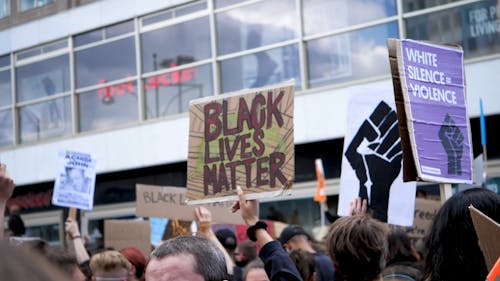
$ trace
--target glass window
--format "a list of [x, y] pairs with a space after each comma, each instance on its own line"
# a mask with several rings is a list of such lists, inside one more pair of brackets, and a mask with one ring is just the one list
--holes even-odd
[[[296, 29], [297, 23], [296, 9], [294, 0], [275, 0], [273, 1], [264, 1], [220, 13], [216, 14], [216, 24], [218, 40], [218, 53], [221, 55], [245, 50], [296, 38], [298, 34]], [[279, 20], [276, 18], [279, 14]]]
[[189, 101], [203, 97], [213, 95], [212, 74], [211, 64], [189, 68], [167, 73], [157, 75], [144, 79], [144, 91], [146, 99], [147, 115], [147, 119], [174, 114], [189, 111]]
[[93, 31], [89, 32], [88, 32], [74, 37], [74, 46], [77, 47], [95, 42], [103, 40], [103, 35], [104, 31], [101, 29]]
[[142, 48], [142, 67], [144, 72], [150, 72], [161, 69], [164, 69], [200, 60], [210, 58], [211, 54], [209, 21], [207, 16], [186, 22], [141, 34]]
[[129, 37], [87, 49], [82, 50], [75, 52], [76, 78], [76, 84], [77, 88], [95, 85], [99, 83], [125, 78], [136, 74], [136, 67], [135, 48], [134, 37]]
[[413, 0], [403, 0], [403, 6], [404, 12], [409, 12], [433, 7], [446, 4], [449, 3], [461, 1], [462, 0], [447, 0], [433, 1]]
[[397, 22], [391, 23], [359, 30], [344, 34], [313, 40], [307, 42], [309, 79], [310, 86], [313, 87], [350, 80], [365, 78], [373, 76], [388, 74], [390, 73], [389, 63], [386, 42], [387, 38], [398, 38], [398, 31]]
[[9, 0], [0, 0], [0, 18], [2, 18], [6, 17], [10, 15], [10, 9]]
[[54, 2], [54, 0], [19, 0], [20, 11], [23, 12], [34, 8], [41, 7], [43, 6]]
[[132, 20], [125, 22], [121, 23], [105, 28], [105, 38], [107, 39], [129, 33], [134, 31], [134, 22]]
[[303, 2], [303, 15], [305, 35], [310, 35], [323, 32], [327, 32], [336, 29], [346, 27], [396, 15], [397, 12], [395, 0], [311, 0]]
[[18, 101], [24, 101], [43, 97], [69, 91], [70, 87], [69, 72], [69, 61], [68, 54], [21, 66], [16, 68], [16, 88], [18, 97]]
[[240, 57], [226, 60], [221, 62], [222, 84], [222, 91], [227, 92], [239, 90], [245, 88], [254, 88], [277, 83], [291, 79], [295, 79], [295, 84], [297, 89], [301, 89], [300, 70], [297, 44], [274, 49]]
[[0, 56], [0, 68], [5, 67], [10, 65], [10, 55], [6, 55], [4, 56]]
[[19, 111], [21, 138], [21, 143], [37, 141], [50, 138], [63, 136], [71, 134], [71, 114], [70, 97], [64, 97], [62, 98], [56, 99], [32, 105], [21, 107]]
[[170, 10], [168, 10], [160, 13], [144, 17], [142, 20], [142, 25], [145, 26], [160, 22], [170, 19], [173, 17], [173, 12]]
[[16, 58], [17, 56], [17, 60], [21, 60], [39, 55], [49, 53], [58, 50], [63, 49], [68, 47], [68, 42], [65, 38], [64, 40], [59, 41], [44, 45], [45, 46], [38, 46], [38, 47], [17, 53]]
[[0, 111], [0, 147], [12, 145], [13, 143], [13, 121], [12, 110], [8, 109], [10, 110], [6, 110]]
[[462, 46], [467, 58], [496, 53], [500, 52], [500, 27], [498, 18], [500, 14], [500, 5], [498, 1], [493, 0], [482, 1], [466, 5], [437, 12], [409, 18], [406, 21], [407, 34], [408, 38], [419, 40], [427, 40], [435, 42], [440, 42], [458, 44]]
[[5, 106], [11, 105], [12, 103], [11, 81], [11, 79], [10, 69], [7, 69], [9, 70], [0, 71], [0, 107]]
[[138, 121], [138, 102], [136, 82], [130, 81], [109, 86], [83, 93], [78, 95], [79, 99], [80, 127], [81, 131], [85, 131], [108, 128], [116, 126], [120, 126], [136, 122]]
[[246, 1], [247, 0], [215, 0], [215, 8], [221, 8], [232, 5]]
[[185, 15], [187, 15], [195, 12], [200, 11], [207, 9], [207, 5], [206, 1], [201, 1], [203, 2], [196, 3], [189, 5], [185, 5], [175, 9], [174, 12], [175, 12], [175, 16], [178, 17]]

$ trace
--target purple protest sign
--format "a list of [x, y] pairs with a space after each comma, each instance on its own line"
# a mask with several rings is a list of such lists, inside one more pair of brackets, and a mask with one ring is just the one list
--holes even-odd
[[399, 51], [399, 71], [401, 80], [410, 139], [418, 175], [422, 180], [438, 182], [457, 183], [472, 183], [472, 150], [465, 87], [463, 63], [463, 53], [462, 49], [402, 39]]

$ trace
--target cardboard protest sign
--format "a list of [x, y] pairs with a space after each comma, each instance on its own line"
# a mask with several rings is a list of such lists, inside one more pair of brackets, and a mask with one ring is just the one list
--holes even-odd
[[[167, 187], [150, 185], [136, 184], [136, 215], [147, 217], [166, 217], [170, 219], [176, 219], [188, 221], [195, 221], [195, 206], [190, 206], [186, 204], [186, 189], [177, 187]], [[231, 202], [212, 202], [204, 206], [211, 211], [214, 222], [218, 223], [237, 224], [243, 223], [240, 212], [232, 213], [230, 209], [233, 203]]]
[[496, 222], [471, 205], [469, 209], [471, 216], [477, 235], [479, 239], [479, 244], [484, 256], [485, 260], [488, 270], [492, 269], [495, 263], [500, 256], [500, 244], [498, 239], [500, 236], [500, 225]]
[[389, 39], [388, 43], [395, 97], [401, 134], [405, 167], [404, 176], [404, 181], [420, 180], [447, 183], [472, 183], [472, 145], [467, 107], [462, 48], [455, 46], [449, 46], [433, 44], [410, 40]]
[[56, 177], [52, 200], [52, 204], [59, 206], [88, 210], [92, 210], [93, 204], [95, 185], [95, 180], [96, 174], [95, 170], [96, 166], [96, 160], [89, 154], [71, 151], [59, 151], [59, 157], [58, 174]]
[[346, 131], [344, 142], [339, 199], [338, 214], [342, 216], [348, 215], [350, 203], [357, 197], [368, 199], [369, 207], [374, 217], [382, 221], [394, 224], [408, 226], [413, 224], [414, 203], [416, 188], [416, 183], [403, 183], [401, 174], [402, 156], [396, 113], [392, 92], [389, 85], [385, 86], [360, 88], [352, 96], [349, 103]]
[[282, 84], [264, 88], [247, 90], [224, 95], [191, 101], [190, 106], [190, 127], [187, 186], [188, 190], [187, 197], [189, 204], [199, 204], [208, 202], [237, 201], [236, 187], [240, 186], [247, 195], [248, 200], [269, 197], [291, 188], [294, 177], [294, 140], [293, 125], [294, 103], [294, 86], [292, 81]]
[[151, 249], [150, 239], [151, 229], [148, 221], [132, 220], [104, 220], [104, 243], [106, 248], [110, 247], [119, 250], [128, 247], [138, 247], [145, 256], [149, 256]]
[[425, 237], [429, 230], [432, 224], [434, 218], [439, 210], [441, 206], [441, 202], [437, 200], [433, 200], [420, 198], [415, 199], [415, 204], [414, 221], [413, 226], [409, 227], [393, 227], [405, 232], [409, 235], [409, 237], [417, 239]]

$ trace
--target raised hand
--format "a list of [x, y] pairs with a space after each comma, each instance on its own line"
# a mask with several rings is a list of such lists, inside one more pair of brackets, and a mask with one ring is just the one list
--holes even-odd
[[347, 149], [345, 155], [351, 165], [355, 171], [360, 183], [359, 190], [359, 196], [363, 199], [367, 199], [371, 210], [374, 217], [382, 221], [387, 221], [387, 210], [391, 185], [399, 174], [401, 169], [402, 153], [396, 112], [388, 105], [382, 101], [378, 105], [368, 119], [363, 122]]
[[439, 136], [441, 140], [443, 146], [447, 154], [448, 158], [448, 174], [453, 175], [461, 175], [462, 173], [461, 160], [463, 152], [463, 145], [464, 137], [459, 128], [455, 124], [454, 120], [447, 114], [446, 114], [444, 122], [439, 131]]
[[13, 179], [11, 178], [6, 169], [6, 165], [4, 164], [0, 164], [0, 200], [4, 203], [12, 196], [15, 186]]

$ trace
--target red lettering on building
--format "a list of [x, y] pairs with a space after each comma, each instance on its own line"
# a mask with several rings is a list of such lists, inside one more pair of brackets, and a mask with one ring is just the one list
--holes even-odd
[[50, 191], [35, 193], [31, 192], [25, 195], [19, 196], [12, 198], [7, 201], [7, 210], [17, 206], [23, 209], [30, 209], [35, 208], [48, 207], [51, 205], [52, 191], [48, 190]]
[[[162, 74], [157, 75], [149, 77], [144, 84], [144, 90], [147, 91], [151, 89], [158, 89], [159, 87], [166, 86], [176, 85], [182, 83], [188, 82], [195, 78], [197, 72], [197, 68], [189, 68], [185, 69]], [[103, 87], [98, 89], [98, 97], [100, 101], [107, 101], [111, 100], [116, 96], [121, 96], [127, 94], [135, 94], [136, 90], [133, 81], [121, 83], [115, 85]], [[102, 79], [98, 81], [98, 85], [102, 85], [106, 83], [106, 80]], [[171, 67], [175, 67], [177, 65], [171, 65]]]

